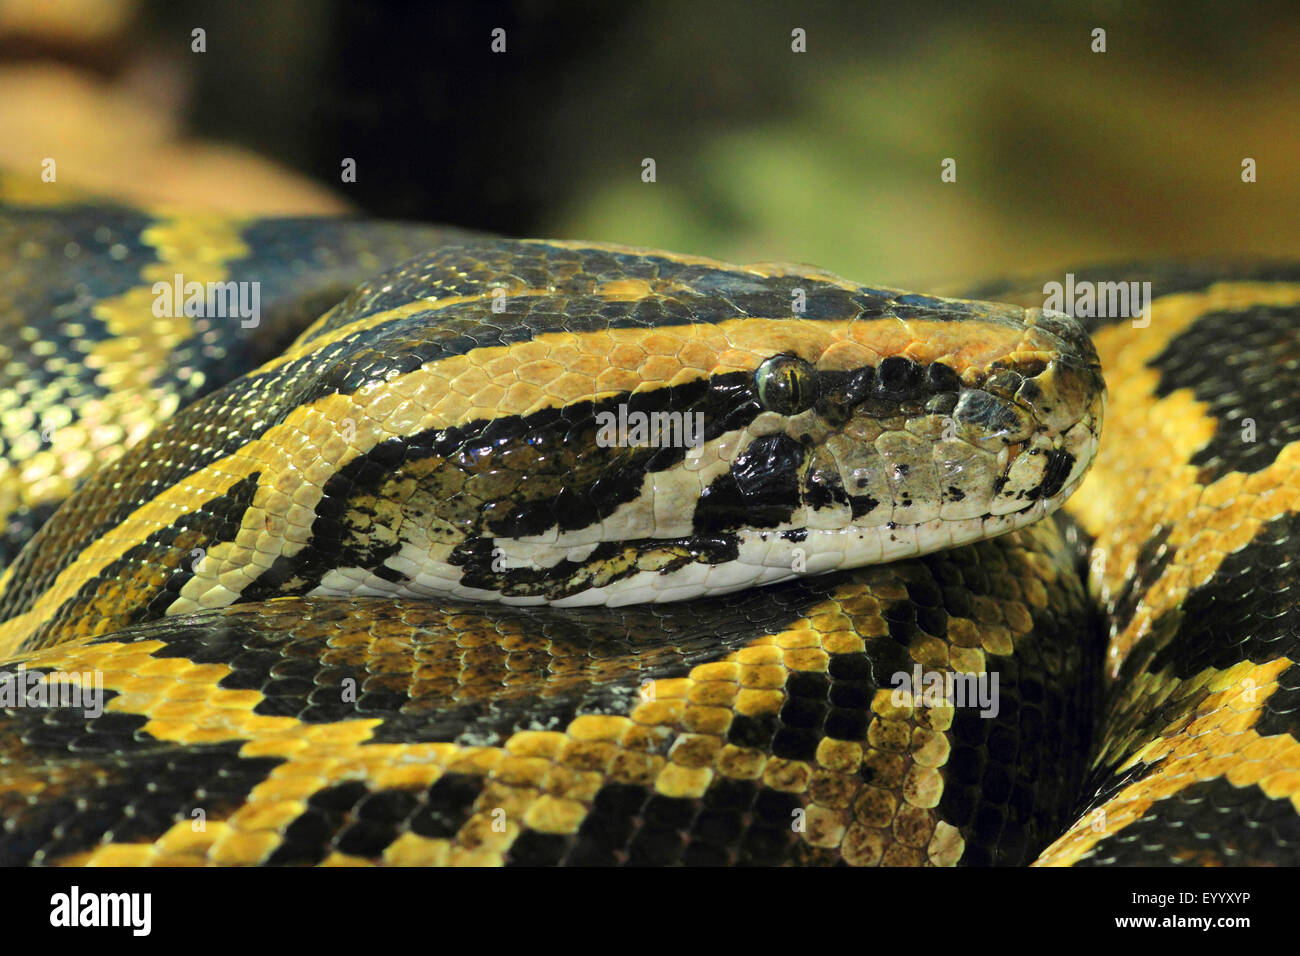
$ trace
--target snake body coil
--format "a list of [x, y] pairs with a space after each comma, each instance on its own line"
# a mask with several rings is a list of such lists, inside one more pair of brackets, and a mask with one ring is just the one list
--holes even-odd
[[[590, 243], [504, 240], [430, 228], [356, 222], [165, 217], [99, 205], [0, 211], [0, 319], [12, 333], [1, 382], [7, 570], [0, 582], [0, 654], [13, 681], [49, 691], [71, 673], [103, 682], [103, 713], [0, 696], [0, 860], [10, 863], [1000, 863], [1043, 862], [1141, 858], [1239, 862], [1284, 855], [1296, 831], [1285, 730], [1258, 723], [1286, 686], [1284, 648], [1221, 637], [1214, 607], [1196, 604], [1262, 535], [1285, 551], [1295, 483], [1291, 439], [1243, 452], [1210, 427], [1108, 439], [1064, 536], [1050, 515], [1077, 487], [1098, 450], [1104, 392], [1094, 344], [1076, 321], [1032, 307], [907, 294], [782, 265], [745, 265]], [[1248, 375], [1285, 366], [1299, 287], [1285, 274], [1174, 278], [1150, 328], [1092, 328], [1115, 392], [1132, 402], [1208, 403], [1236, 427], [1245, 398], [1162, 392], [1161, 361], [1207, 393], [1221, 371], [1188, 354], [1178, 335], [1209, 340], [1234, 308], [1252, 316]], [[172, 284], [255, 284], [262, 312], [252, 319], [158, 307]], [[1188, 812], [1227, 789], [1252, 809], [1200, 843], [1181, 841]], [[1272, 582], [1271, 621], [1292, 613], [1289, 562]], [[1085, 548], [1106, 621], [1090, 605], [1077, 565]], [[1113, 634], [1105, 676], [1099, 622]], [[1133, 495], [1134, 467], [1155, 491]]]

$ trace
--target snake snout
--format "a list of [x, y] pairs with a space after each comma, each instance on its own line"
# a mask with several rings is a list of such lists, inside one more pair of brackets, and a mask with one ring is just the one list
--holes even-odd
[[763, 435], [739, 455], [727, 482], [752, 494], [738, 495], [726, 514], [711, 514], [720, 529], [752, 536], [766, 549], [764, 564], [781, 563], [794, 548], [808, 555], [808, 571], [889, 561], [990, 537], [1030, 524], [1056, 509], [1075, 488], [1095, 456], [1106, 391], [1093, 345], [1082, 328], [1070, 318], [987, 303], [966, 303], [967, 311], [916, 323], [913, 342], [867, 367], [820, 373], [812, 426], [802, 416], [783, 424], [778, 435]]

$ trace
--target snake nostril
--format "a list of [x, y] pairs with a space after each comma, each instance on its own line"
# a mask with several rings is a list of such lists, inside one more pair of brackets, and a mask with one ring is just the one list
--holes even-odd
[[1006, 368], [995, 372], [988, 377], [984, 385], [986, 390], [999, 396], [1009, 398], [1014, 395], [1024, 382], [1023, 376]]

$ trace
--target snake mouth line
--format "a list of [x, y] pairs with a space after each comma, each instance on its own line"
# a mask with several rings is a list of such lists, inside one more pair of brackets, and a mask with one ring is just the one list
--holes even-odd
[[[668, 602], [703, 596], [716, 596], [799, 577], [908, 558], [993, 537], [1028, 526], [1052, 513], [1075, 489], [1083, 477], [1081, 468], [1051, 497], [1040, 497], [1019, 510], [964, 519], [936, 519], [909, 525], [854, 525], [833, 529], [790, 528], [779, 530], [750, 530], [684, 539], [607, 542], [575, 555], [572, 550], [557, 559], [554, 552], [518, 545], [480, 549], [484, 559], [461, 561], [459, 581], [421, 579], [419, 574], [399, 584], [386, 583], [361, 592], [351, 589], [339, 592], [424, 598], [449, 595], [466, 601], [493, 600], [509, 605], [608, 606]], [[325, 587], [314, 594], [336, 593]]]
[[1012, 510], [960, 518], [934, 518], [913, 523], [866, 524], [857, 522], [834, 528], [788, 527], [744, 530], [672, 542], [646, 541], [594, 553], [584, 562], [561, 561], [545, 567], [539, 552], [513, 551], [512, 562], [530, 565], [527, 570], [511, 570], [475, 581], [478, 586], [462, 593], [465, 598], [481, 598], [488, 592], [506, 604], [552, 603], [558, 606], [618, 605], [667, 602], [705, 595], [718, 595], [804, 576], [905, 559], [990, 538], [1031, 525], [1055, 511], [1080, 485], [1097, 446], [1095, 437], [1086, 443], [1053, 493], [1036, 496]]

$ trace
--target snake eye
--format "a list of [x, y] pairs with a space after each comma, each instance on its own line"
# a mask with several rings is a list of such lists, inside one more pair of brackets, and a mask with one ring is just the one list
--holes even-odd
[[809, 363], [797, 357], [788, 355], [778, 355], [764, 361], [756, 370], [755, 379], [759, 401], [765, 409], [789, 416], [811, 408], [818, 396], [817, 374]]

